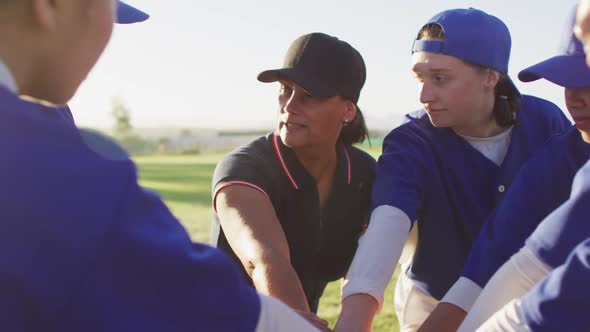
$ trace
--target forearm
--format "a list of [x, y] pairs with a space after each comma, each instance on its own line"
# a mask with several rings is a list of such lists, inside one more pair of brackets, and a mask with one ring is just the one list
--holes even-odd
[[373, 211], [368, 229], [359, 242], [359, 246], [345, 280], [342, 291], [342, 311], [336, 325], [336, 331], [370, 331], [374, 317], [382, 304], [384, 291], [392, 276], [402, 251], [404, 243], [408, 236], [411, 224], [409, 219], [403, 211], [391, 206], [380, 206]]
[[369, 294], [377, 301], [379, 309], [382, 303], [384, 291], [391, 279], [400, 257], [411, 226], [409, 218], [400, 210], [391, 206], [380, 206], [374, 210], [368, 229], [359, 241], [359, 245], [344, 282], [342, 290], [342, 299], [355, 294]]
[[255, 288], [262, 294], [272, 296], [280, 300], [292, 308], [297, 310], [306, 311], [310, 310], [308, 304], [303, 288], [295, 271], [289, 261], [279, 257], [274, 257], [276, 258], [260, 260], [256, 263], [252, 265], [251, 273], [250, 275], [253, 281]]
[[498, 311], [480, 326], [476, 331], [479, 332], [530, 332], [531, 330], [524, 322], [520, 314], [520, 301], [516, 299], [508, 303], [508, 304]]
[[320, 331], [305, 319], [289, 308], [283, 303], [274, 298], [263, 295], [260, 295], [261, 307], [261, 311], [257, 326], [256, 332], [295, 332]]
[[304, 311], [309, 311], [306, 297], [298, 277], [290, 261], [290, 252], [287, 240], [273, 207], [268, 197], [256, 190], [246, 186], [231, 185], [220, 189], [216, 197], [217, 214], [228, 242], [232, 249], [240, 260], [244, 268], [252, 279], [255, 287], [260, 293], [276, 297], [294, 309]]
[[474, 282], [462, 276], [450, 289], [418, 330], [422, 332], [433, 331], [456, 331], [460, 325], [473, 304], [481, 292], [481, 288]]
[[419, 329], [418, 332], [432, 332], [436, 331], [445, 332], [453, 332], [457, 330], [466, 315], [466, 311], [455, 305], [450, 303], [440, 302]]
[[513, 299], [517, 299], [521, 297], [527, 292], [540, 280], [551, 271], [550, 267], [536, 257], [527, 247], [523, 247], [520, 251], [509, 259], [494, 275], [490, 280], [476, 301], [461, 325], [458, 330], [462, 332], [473, 331], [497, 311]]
[[338, 332], [367, 332], [371, 331], [374, 317], [377, 312], [379, 305], [375, 298], [367, 294], [354, 294], [344, 299], [342, 303], [342, 310], [334, 330]]

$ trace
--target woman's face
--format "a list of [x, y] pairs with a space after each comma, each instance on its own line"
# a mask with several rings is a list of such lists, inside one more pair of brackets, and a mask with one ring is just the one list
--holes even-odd
[[423, 52], [415, 52], [412, 58], [413, 65], [412, 69], [420, 86], [420, 101], [434, 126], [451, 128], [460, 133], [467, 135], [473, 134], [473, 129], [490, 121], [495, 121], [492, 114], [494, 97], [494, 88], [498, 78], [494, 80], [489, 70], [482, 71], [474, 66], [469, 65], [460, 59], [455, 57], [437, 53]]
[[574, 121], [575, 125], [580, 132], [585, 142], [590, 144], [590, 87], [585, 88], [565, 88], [564, 94], [567, 108]]
[[284, 144], [294, 149], [301, 148], [312, 148], [316, 146], [333, 146], [337, 141], [345, 121], [352, 121], [356, 113], [356, 108], [352, 102], [337, 96], [331, 97], [314, 97], [298, 85], [288, 81], [282, 81], [278, 98], [279, 106], [278, 131]]

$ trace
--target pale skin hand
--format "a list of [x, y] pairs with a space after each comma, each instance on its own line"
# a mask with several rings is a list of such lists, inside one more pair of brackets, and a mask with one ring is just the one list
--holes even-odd
[[345, 298], [342, 304], [342, 311], [336, 324], [334, 330], [338, 332], [370, 332], [372, 329], [372, 323], [378, 308], [378, 301], [371, 296], [366, 294], [355, 294]]
[[296, 312], [313, 325], [321, 331], [332, 331], [329, 327], [329, 323], [326, 321], [318, 317], [318, 316], [311, 312], [307, 312], [298, 310], [295, 310]]
[[418, 330], [418, 332], [452, 332], [456, 331], [462, 322], [466, 315], [465, 311], [459, 307], [450, 303], [440, 302]]

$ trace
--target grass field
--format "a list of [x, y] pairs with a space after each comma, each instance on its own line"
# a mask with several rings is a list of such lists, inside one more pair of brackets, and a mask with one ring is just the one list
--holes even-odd
[[[191, 237], [195, 241], [209, 243], [209, 228], [211, 217], [211, 177], [216, 164], [223, 154], [205, 154], [190, 156], [171, 155], [139, 156], [133, 158], [139, 166], [140, 181], [143, 186], [158, 191], [173, 212], [185, 226]], [[384, 307], [375, 319], [373, 332], [398, 331], [398, 326], [393, 307], [393, 287], [398, 271], [387, 289]], [[322, 298], [320, 305], [319, 316], [329, 321], [332, 327], [339, 315], [340, 291], [340, 281], [329, 284]], [[379, 152], [379, 147], [366, 148], [372, 154], [376, 156]]]

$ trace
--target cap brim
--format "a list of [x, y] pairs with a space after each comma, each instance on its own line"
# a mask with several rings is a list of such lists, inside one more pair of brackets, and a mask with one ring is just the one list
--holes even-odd
[[318, 97], [328, 97], [340, 95], [339, 92], [331, 88], [331, 84], [321, 82], [310, 75], [303, 73], [302, 71], [295, 68], [284, 68], [280, 69], [268, 70], [260, 73], [257, 78], [261, 82], [268, 83], [283, 80], [289, 81], [294, 83], [302, 88], [313, 96]]
[[577, 54], [575, 55], [563, 55], [555, 56], [544, 61], [529, 67], [521, 71], [518, 75], [519, 79], [524, 82], [531, 82], [543, 78], [551, 82], [566, 88], [581, 88], [590, 87], [590, 70], [586, 64], [584, 54]]
[[142, 22], [148, 19], [150, 16], [146, 13], [125, 3], [121, 1], [117, 1], [117, 12], [116, 23], [123, 24], [128, 24]]

